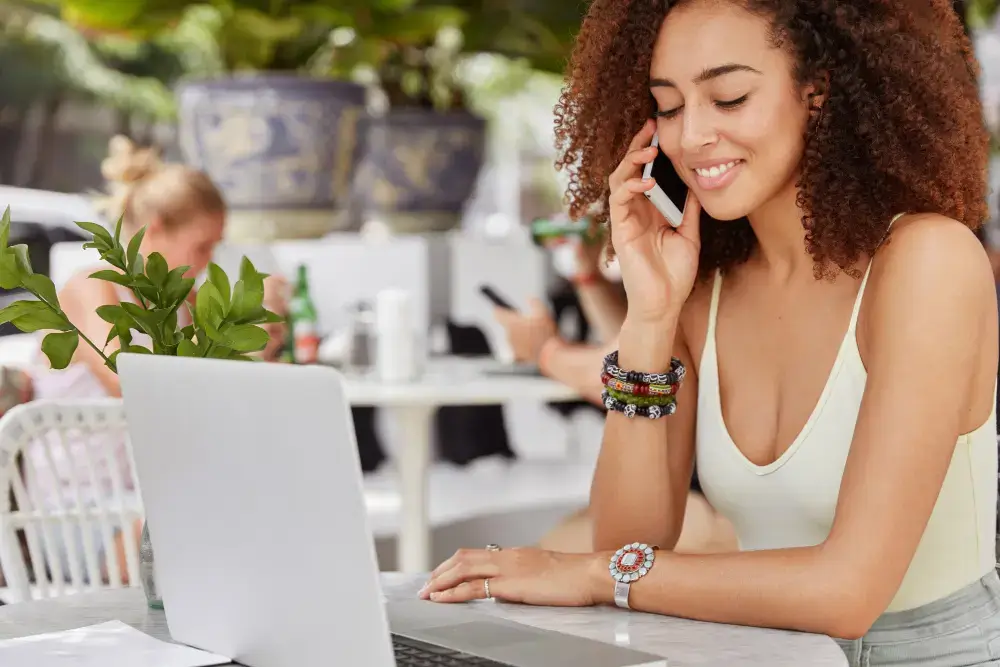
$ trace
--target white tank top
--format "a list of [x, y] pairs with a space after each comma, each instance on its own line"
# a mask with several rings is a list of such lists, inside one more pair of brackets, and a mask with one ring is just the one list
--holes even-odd
[[[696, 464], [701, 486], [709, 502], [733, 523], [741, 550], [763, 550], [819, 545], [829, 536], [841, 483], [867, 379], [856, 341], [856, 324], [868, 276], [866, 272], [853, 308], [850, 323], [820, 397], [809, 418], [786, 452], [770, 465], [758, 466], [742, 455], [726, 428], [721, 407], [716, 342], [716, 322], [722, 276], [715, 274], [705, 346], [700, 364], [696, 437]], [[995, 566], [995, 553], [998, 456], [995, 408], [984, 425], [958, 438], [953, 458], [931, 517], [901, 585], [886, 611], [909, 609], [937, 600], [982, 577]]]

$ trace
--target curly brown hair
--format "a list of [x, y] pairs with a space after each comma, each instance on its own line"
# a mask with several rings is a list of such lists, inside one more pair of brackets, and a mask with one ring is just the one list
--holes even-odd
[[[978, 66], [963, 26], [949, 0], [738, 0], [743, 7], [772, 21], [772, 41], [795, 59], [794, 75], [800, 84], [825, 80], [829, 83], [821, 112], [811, 114], [797, 187], [807, 248], [815, 261], [817, 276], [833, 276], [840, 270], [856, 276], [856, 262], [876, 251], [895, 212], [932, 212], [951, 217], [976, 230], [987, 217], [986, 180], [989, 141], [979, 99]], [[599, 206], [598, 222], [607, 223], [608, 176], [622, 159], [633, 136], [655, 110], [649, 90], [650, 56], [666, 11], [683, 0], [594, 0], [585, 18], [567, 72], [567, 81], [556, 109], [557, 167], [568, 171], [570, 215], [577, 218]], [[757, 241], [746, 219], [720, 223], [703, 213], [700, 271], [703, 277], [746, 261]]]

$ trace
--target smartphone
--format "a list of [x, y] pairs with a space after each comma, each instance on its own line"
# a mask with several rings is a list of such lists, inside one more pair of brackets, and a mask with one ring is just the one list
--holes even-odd
[[[643, 171], [643, 178], [653, 178], [655, 185], [644, 194], [670, 224], [674, 228], [681, 226], [684, 207], [688, 192], [688, 187], [676, 172], [670, 160], [659, 148], [654, 160], [646, 164]], [[658, 135], [654, 134], [651, 145], [658, 148]]]
[[502, 308], [510, 310], [517, 310], [512, 304], [497, 293], [495, 289], [488, 285], [481, 285], [479, 288], [480, 292], [496, 306]]

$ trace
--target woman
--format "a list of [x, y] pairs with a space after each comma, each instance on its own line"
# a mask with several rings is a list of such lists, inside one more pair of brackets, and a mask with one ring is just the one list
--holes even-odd
[[[973, 231], [985, 218], [986, 140], [970, 46], [948, 0], [859, 2], [828, 0], [681, 0], [595, 0], [583, 25], [557, 116], [574, 213], [604, 197], [629, 304], [612, 373], [651, 387], [682, 385], [670, 416], [628, 419], [613, 400], [591, 494], [595, 553], [569, 555], [536, 550], [463, 550], [435, 570], [422, 596], [449, 602], [486, 597], [552, 605], [626, 604], [638, 610], [711, 621], [823, 633], [838, 639], [853, 665], [987, 665], [1000, 658], [1000, 583], [994, 570], [997, 454], [993, 413], [998, 343], [996, 301], [989, 262]], [[707, 555], [673, 553], [694, 457], [707, 499], [734, 524], [742, 551]], [[655, 156], [648, 146], [656, 130], [663, 151], [690, 189], [682, 226], [672, 230], [645, 200], [641, 168]], [[659, 545], [655, 558], [613, 557], [622, 543]]]
[[[109, 185], [110, 195], [102, 204], [109, 220], [124, 215], [123, 235], [130, 237], [144, 226], [146, 230], [140, 250], [144, 257], [155, 251], [161, 254], [169, 267], [190, 265], [189, 276], [200, 274], [211, 260], [216, 246], [222, 238], [226, 209], [221, 193], [206, 174], [183, 165], [161, 163], [154, 150], [138, 148], [122, 136], [111, 140], [109, 155], [102, 164], [102, 172]], [[30, 450], [29, 486], [33, 501], [49, 508], [75, 507], [73, 480], [76, 476], [83, 502], [89, 504], [112, 497], [112, 474], [118, 475], [123, 484], [126, 504], [139, 505], [123, 442], [108, 443], [115, 456], [115, 474], [102, 465], [97, 465], [97, 488], [92, 487], [84, 456], [99, 457], [106, 450], [92, 439], [69, 443], [70, 460], [48, 456], [40, 444]], [[66, 370], [53, 370], [43, 366], [33, 373], [35, 399], [73, 399], [121, 396], [118, 376], [105, 365], [103, 358], [87, 345], [80, 345]], [[111, 326], [97, 315], [98, 307], [135, 299], [128, 289], [87, 277], [99, 267], [89, 267], [72, 276], [58, 295], [67, 317], [92, 341], [105, 341]], [[282, 282], [269, 278], [265, 285], [267, 308], [283, 314]], [[283, 334], [281, 328], [271, 328], [272, 339], [261, 355], [272, 360], [280, 348]], [[115, 535], [119, 563], [125, 563], [121, 533]], [[149, 346], [148, 337], [133, 331], [133, 344]], [[95, 544], [102, 544], [95, 524]], [[190, 317], [182, 307], [178, 319]], [[117, 339], [109, 345], [106, 354], [115, 349]], [[133, 527], [138, 540], [140, 522]], [[65, 561], [65, 546], [60, 546]]]
[[[496, 317], [506, 330], [515, 358], [519, 361], [537, 364], [544, 375], [574, 388], [587, 400], [600, 405], [603, 386], [599, 371], [603, 357], [617, 345], [617, 337], [625, 317], [625, 300], [620, 293], [621, 285], [610, 280], [602, 269], [606, 262], [598, 245], [578, 243], [576, 249], [576, 272], [572, 281], [585, 316], [597, 330], [599, 344], [571, 343], [561, 337], [551, 313], [538, 301], [532, 303], [531, 310], [525, 313], [497, 308]], [[706, 553], [735, 550], [736, 546], [735, 534], [729, 522], [712, 508], [703, 495], [695, 472], [691, 477], [681, 532], [674, 547], [675, 551], [689, 553]], [[593, 536], [593, 528], [589, 510], [585, 508], [573, 513], [548, 532], [539, 542], [539, 547], [564, 552], [590, 552]]]

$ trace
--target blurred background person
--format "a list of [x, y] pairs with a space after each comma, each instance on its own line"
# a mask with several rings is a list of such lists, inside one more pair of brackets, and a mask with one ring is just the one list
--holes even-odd
[[[223, 196], [205, 173], [183, 165], [162, 163], [154, 149], [139, 148], [123, 136], [111, 139], [109, 155], [102, 164], [102, 172], [108, 183], [109, 196], [100, 203], [108, 220], [123, 216], [123, 234], [128, 239], [144, 227], [146, 231], [139, 250], [145, 258], [152, 252], [161, 253], [169, 267], [190, 266], [187, 277], [195, 277], [205, 270], [222, 238], [226, 212]], [[103, 358], [89, 346], [81, 343], [66, 370], [49, 369], [44, 356], [39, 353], [37, 368], [31, 373], [34, 399], [83, 399], [121, 396], [118, 375], [106, 366]], [[29, 491], [35, 502], [52, 509], [76, 504], [72, 496], [73, 480], [77, 480], [85, 506], [112, 495], [111, 471], [97, 469], [99, 489], [88, 488], [89, 472], [80, 466], [88, 457], [70, 454], [69, 460], [53, 460], [46, 451], [28, 450], [34, 472]], [[59, 292], [59, 300], [67, 316], [92, 342], [105, 341], [112, 326], [97, 315], [98, 307], [136, 301], [130, 289], [88, 276], [101, 267], [91, 266], [75, 273]], [[124, 481], [125, 502], [138, 502], [124, 442], [107, 443], [114, 453], [118, 476]], [[283, 278], [269, 277], [265, 282], [265, 306], [281, 314], [286, 313]], [[283, 344], [283, 324], [270, 325], [271, 340], [260, 356], [273, 361]], [[152, 346], [147, 335], [133, 330], [133, 345]], [[101, 445], [83, 439], [68, 444], [68, 451]], [[177, 313], [180, 326], [190, 323], [190, 310], [182, 307]], [[123, 535], [115, 535], [120, 562], [124, 562]], [[108, 345], [105, 353], [110, 355], [118, 346], [117, 338]], [[137, 521], [134, 527], [137, 544], [141, 523]], [[99, 534], [95, 533], [95, 544], [102, 544]], [[194, 290], [189, 297], [193, 306]]]

